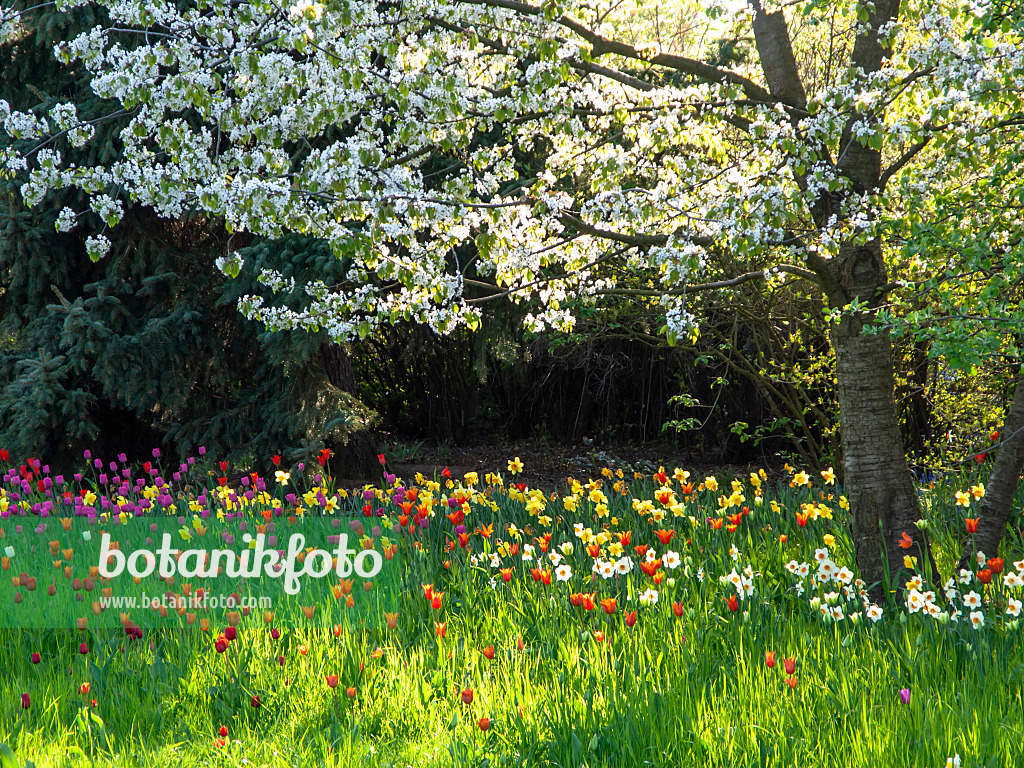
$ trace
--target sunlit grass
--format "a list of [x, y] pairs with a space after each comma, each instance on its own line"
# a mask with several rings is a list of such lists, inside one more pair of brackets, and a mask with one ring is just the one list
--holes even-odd
[[[138, 766], [501, 765], [943, 766], [956, 754], [965, 766], [1024, 764], [1024, 657], [1019, 627], [1002, 612], [1013, 589], [972, 584], [986, 599], [986, 626], [974, 630], [966, 620], [944, 622], [889, 604], [877, 624], [866, 616], [862, 597], [834, 582], [798, 595], [786, 563], [811, 561], [826, 543], [837, 566], [853, 566], [839, 488], [818, 481], [759, 488], [743, 477], [738, 491], [723, 477], [717, 491], [695, 487], [688, 493], [669, 475], [664, 484], [641, 478], [603, 480], [608, 510], [601, 516], [585, 485], [577, 494], [577, 511], [566, 510], [570, 488], [534, 501], [508, 486], [418, 481], [419, 503], [432, 496], [428, 527], [401, 534], [407, 585], [395, 627], [341, 632], [283, 629], [277, 640], [256, 616], [222, 655], [212, 648], [217, 631], [158, 629], [137, 640], [109, 632], [0, 631], [0, 740], [40, 766]], [[972, 475], [921, 489], [938, 567], [948, 576], [966, 540], [962, 520], [970, 510], [956, 506], [952, 492], [979, 481]], [[574, 524], [591, 528], [604, 560], [626, 530], [635, 566], [627, 575], [591, 579], [592, 557]], [[681, 554], [679, 567], [643, 573], [637, 544]], [[573, 569], [569, 581], [560, 583], [538, 549], [546, 531]], [[753, 590], [731, 610], [725, 598], [738, 592], [724, 577], [749, 565]], [[573, 605], [570, 597], [584, 592], [617, 599], [613, 612]], [[397, 478], [374, 497], [395, 523], [402, 521], [393, 499]], [[833, 592], [843, 619], [826, 620], [813, 600]], [[747, 507], [732, 533], [705, 520], [736, 514]], [[458, 523], [458, 508], [440, 504], [461, 492], [470, 513]], [[799, 526], [794, 513], [807, 503], [818, 504], [816, 517]], [[439, 609], [430, 607], [420, 584], [445, 592]], [[1012, 533], [1004, 554], [1009, 572], [1021, 541]], [[662, 488], [670, 486], [684, 511], [656, 499]], [[507, 584], [489, 560], [495, 552], [512, 572]], [[633, 507], [633, 499], [648, 500], [666, 516]], [[529, 568], [550, 571], [551, 584], [533, 580]], [[465, 548], [455, 537], [459, 523], [471, 534]], [[640, 595], [657, 590], [657, 603], [641, 604]], [[521, 560], [526, 545], [538, 547], [531, 562]], [[675, 530], [665, 546], [654, 533]], [[744, 501], [728, 506], [730, 492]], [[84, 637], [90, 652], [78, 653]]]

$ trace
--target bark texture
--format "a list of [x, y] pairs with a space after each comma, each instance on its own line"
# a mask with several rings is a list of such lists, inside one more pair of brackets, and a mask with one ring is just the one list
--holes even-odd
[[[838, 364], [836, 369], [843, 455], [843, 482], [851, 510], [857, 564], [875, 602], [884, 601], [889, 584], [900, 585], [904, 554], [912, 554], [931, 563], [926, 537], [914, 524], [921, 512], [905, 455], [895, 403], [892, 344], [888, 334], [871, 328], [873, 311], [880, 304], [888, 278], [880, 241], [865, 244], [845, 243], [831, 261], [809, 256], [807, 266], [815, 272], [832, 308], [844, 309], [843, 318], [831, 334]], [[764, 13], [759, 0], [749, 0], [754, 13], [753, 28], [761, 65], [773, 99], [801, 110], [806, 104], [806, 91], [800, 79], [783, 11]], [[825, 225], [833, 215], [846, 216], [844, 195], [860, 196], [881, 187], [882, 153], [857, 139], [859, 121], [878, 122], [883, 115], [853, 115], [843, 130], [836, 170], [850, 182], [850, 189], [822, 195], [812, 208], [818, 225]], [[876, 0], [870, 7], [868, 23], [859, 30], [851, 56], [850, 66], [862, 79], [880, 70], [889, 53], [876, 31], [899, 18], [899, 0]], [[897, 545], [903, 531], [915, 541], [909, 553]], [[864, 308], [854, 312], [845, 309], [855, 299]], [[829, 157], [823, 147], [819, 156]]]
[[[895, 405], [891, 339], [886, 332], [868, 333], [870, 315], [848, 313], [833, 331], [832, 340], [835, 349], [845, 488], [850, 505], [856, 558], [862, 579], [866, 582], [873, 600], [880, 603], [886, 596], [886, 588], [893, 589], [901, 583], [898, 573], [904, 569], [903, 555], [911, 554], [923, 560], [930, 557], [927, 542], [914, 523], [920, 516], [919, 503], [906, 460]], [[887, 277], [879, 243], [865, 247], [843, 247], [836, 265], [837, 281], [851, 297], [872, 295]], [[898, 542], [904, 531], [916, 542], [910, 551], [901, 549]]]
[[[370, 430], [359, 430], [349, 434], [345, 443], [327, 442], [332, 454], [328, 467], [332, 475], [336, 477], [367, 479], [379, 477], [380, 465], [376, 457], [379, 449], [379, 440], [376, 434]], [[324, 343], [319, 348], [321, 361], [329, 381], [333, 386], [355, 397], [357, 393], [354, 369], [349, 355], [344, 346], [334, 343]]]
[[1012, 504], [1024, 464], [1024, 376], [1016, 383], [1014, 396], [1000, 432], [1002, 443], [998, 449], [980, 506], [978, 528], [972, 545], [970, 541], [960, 561], [960, 568], [968, 567], [975, 551], [984, 552], [989, 558], [996, 557], [1012, 510]]

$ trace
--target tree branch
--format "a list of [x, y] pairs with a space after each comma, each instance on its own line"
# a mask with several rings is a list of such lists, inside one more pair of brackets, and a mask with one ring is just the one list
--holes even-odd
[[879, 181], [879, 191], [884, 190], [889, 180], [904, 167], [931, 142], [933, 137], [929, 136], [916, 144], [904, 153], [881, 173]]
[[[596, 58], [607, 54], [611, 54], [668, 68], [696, 77], [707, 82], [732, 84], [741, 87], [748, 98], [758, 102], [775, 103], [776, 99], [760, 85], [730, 70], [715, 67], [693, 59], [672, 54], [660, 53], [652, 56], [643, 54], [631, 45], [606, 38], [573, 19], [562, 15], [555, 22], [573, 32], [591, 45], [591, 57]], [[505, 8], [526, 15], [538, 16], [543, 14], [543, 9], [518, 0], [454, 0], [458, 3]], [[602, 74], [615, 71], [602, 69]]]

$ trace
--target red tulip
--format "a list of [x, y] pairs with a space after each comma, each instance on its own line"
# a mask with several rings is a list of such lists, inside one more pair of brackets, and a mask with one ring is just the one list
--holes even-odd
[[224, 634], [225, 638], [230, 642], [235, 640], [237, 636], [237, 631], [235, 626], [229, 626], [225, 629]]
[[783, 664], [784, 662], [784, 668], [787, 675], [792, 675], [795, 673], [796, 663], [796, 658], [785, 658]]
[[280, 466], [281, 459], [281, 455], [275, 455], [271, 457], [273, 462], [275, 466]]
[[631, 612], [625, 612], [624, 617], [625, 624], [629, 627], [632, 628], [635, 624], [637, 620], [637, 611], [633, 611]]
[[354, 687], [349, 687], [346, 689], [346, 693], [349, 698], [355, 698], [358, 690]]
[[470, 688], [465, 688], [461, 693], [461, 698], [464, 704], [471, 705], [473, 700], [474, 695], [474, 691]]
[[493, 644], [482, 649], [482, 653], [488, 660], [492, 660], [495, 654], [495, 650]]
[[220, 727], [218, 732], [220, 736], [226, 738], [228, 735], [228, 730], [226, 726], [222, 725]]
[[978, 518], [972, 519], [965, 519], [966, 529], [968, 533], [972, 534], [977, 532]]
[[765, 652], [765, 663], [768, 668], [774, 668], [776, 665], [776, 655], [774, 651], [769, 652]]
[[41, 661], [41, 655], [37, 652], [33, 652], [31, 655], [31, 662], [34, 664], [39, 664]]
[[90, 688], [90, 682], [83, 682], [79, 687], [79, 693], [82, 695], [88, 695]]
[[983, 584], [988, 584], [991, 582], [993, 574], [992, 571], [987, 568], [981, 570], [977, 573], [977, 577], [979, 581]]
[[439, 623], [435, 621], [435, 630], [438, 637], [444, 638], [446, 634], [446, 622]]
[[21, 697], [21, 702], [22, 708], [26, 710], [30, 708], [30, 697], [28, 693], [23, 693]]
[[725, 600], [730, 611], [731, 612], [737, 612], [739, 608], [738, 598], [735, 594]]
[[252, 695], [250, 702], [250, 706], [253, 708], [259, 708], [261, 705], [261, 701], [259, 695]]
[[86, 643], [82, 642], [79, 649], [80, 654], [85, 655], [88, 653], [88, 647]]
[[339, 679], [337, 674], [326, 675], [326, 682], [329, 687], [333, 689], [337, 687]]
[[673, 612], [676, 617], [681, 617], [683, 614], [683, 604], [680, 602], [672, 602], [672, 608]]
[[387, 463], [386, 462], [385, 454], [377, 454], [377, 458], [380, 464], [383, 466]]
[[478, 725], [481, 731], [486, 731], [490, 728], [491, 722], [488, 717], [483, 717], [478, 721]]
[[522, 637], [520, 636], [519, 635], [517, 642], [517, 647], [519, 651], [520, 651], [524, 650], [525, 646], [525, 644]]
[[993, 558], [988, 560], [987, 565], [988, 569], [990, 569], [992, 573], [997, 575], [1002, 573], [1004, 568], [1004, 560], [1001, 558]]

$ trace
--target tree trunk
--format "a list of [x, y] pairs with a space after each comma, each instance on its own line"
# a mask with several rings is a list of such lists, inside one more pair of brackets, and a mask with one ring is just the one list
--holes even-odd
[[[919, 564], [932, 563], [925, 535], [914, 525], [920, 516], [919, 504], [905, 456], [894, 399], [892, 346], [889, 334], [880, 328], [869, 334], [870, 312], [847, 312], [831, 334], [835, 350], [845, 489], [850, 504], [855, 552], [861, 578], [867, 583], [872, 600], [882, 602], [901, 584], [905, 554], [919, 557]], [[834, 305], [856, 297], [876, 303], [876, 289], [885, 283], [886, 271], [878, 241], [862, 246], [843, 246], [832, 268], [842, 295], [831, 299]], [[904, 531], [915, 542], [909, 551], [901, 548], [898, 543]]]
[[980, 506], [978, 526], [973, 542], [969, 542], [959, 564], [960, 568], [968, 568], [976, 550], [984, 553], [989, 557], [996, 557], [1012, 508], [1013, 500], [1024, 464], [1024, 377], [1020, 377], [1015, 387], [1015, 393], [1000, 433], [1001, 444], [998, 449]]
[[[380, 466], [376, 456], [379, 451], [379, 438], [370, 430], [359, 430], [350, 433], [343, 445], [329, 440], [327, 446], [331, 450], [332, 456], [328, 464], [328, 468], [332, 476], [356, 479], [371, 479], [379, 476]], [[355, 375], [350, 356], [344, 346], [334, 343], [325, 343], [320, 345], [319, 352], [324, 369], [330, 383], [342, 391], [356, 397], [356, 386]]]

